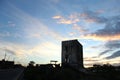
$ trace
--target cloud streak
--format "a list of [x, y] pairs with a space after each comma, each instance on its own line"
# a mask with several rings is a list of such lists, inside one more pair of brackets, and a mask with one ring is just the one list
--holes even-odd
[[[0, 43], [0, 52], [6, 52], [6, 54], [10, 55], [8, 54], [13, 55], [10, 57], [13, 57], [14, 56], [16, 60], [14, 61], [18, 61], [23, 62], [26, 64], [31, 60], [37, 61], [37, 58], [39, 61], [42, 57], [43, 60], [46, 60], [41, 62], [42, 63], [46, 63], [50, 61], [52, 59], [54, 59], [60, 61], [60, 54], [59, 52], [61, 51], [61, 47], [57, 44], [56, 44], [53, 42], [48, 41], [50, 42], [44, 42], [37, 45], [32, 46], [19, 44], [12, 43], [1, 41], [3, 43]], [[24, 61], [25, 60], [27, 61]]]
[[120, 40], [114, 40], [116, 41], [111, 41], [105, 42], [107, 43], [103, 46], [105, 46], [105, 50], [98, 55], [101, 56], [108, 53], [112, 53], [112, 55], [106, 57], [106, 59], [110, 59], [115, 58], [120, 56], [120, 52], [119, 54], [120, 50], [119, 52], [120, 46]]
[[73, 24], [79, 22], [79, 19], [75, 17], [70, 16], [69, 18], [66, 18], [62, 16], [57, 15], [59, 16], [52, 16], [54, 17], [52, 18], [57, 20], [57, 23], [62, 24]]
[[120, 57], [120, 51], [117, 51], [115, 52], [111, 55], [105, 58], [108, 59], [112, 59], [118, 57]]
[[16, 51], [15, 53], [14, 51], [9, 49], [5, 49], [5, 52], [13, 55], [16, 55]]
[[101, 13], [97, 11], [96, 12], [94, 11], [87, 10], [80, 13], [76, 13], [68, 15], [70, 16], [64, 17], [60, 15], [52, 16], [54, 17], [52, 18], [57, 20], [57, 23], [62, 24], [74, 24], [75, 22], [75, 24], [80, 22], [81, 21], [90, 22], [101, 23], [105, 23], [109, 20], [108, 19], [102, 16], [100, 16]]
[[4, 33], [0, 33], [0, 37], [9, 37], [10, 35], [10, 33], [8, 32], [2, 32]]
[[17, 55], [16, 54], [16, 52], [11, 49], [5, 48], [0, 48], [0, 51], [2, 51], [7, 54]]
[[104, 17], [99, 15], [101, 13], [90, 11], [91, 10], [88, 10], [84, 11], [84, 12], [80, 14], [80, 18], [81, 17], [87, 22], [92, 22], [101, 23], [105, 23], [107, 20], [108, 19]]
[[85, 27], [84, 26], [80, 26], [76, 24], [74, 24], [72, 28], [75, 30], [76, 30], [81, 33], [87, 32], [88, 30], [83, 28]]
[[108, 50], [110, 49], [106, 50], [100, 53], [99, 56], [101, 56], [107, 53], [112, 51], [113, 50]]
[[[42, 22], [41, 21], [41, 20], [36, 18], [32, 16], [27, 13], [26, 13], [12, 4], [10, 3], [8, 3], [10, 10], [13, 10], [11, 11], [10, 12], [11, 17], [14, 17], [12, 18], [16, 20], [19, 21], [17, 20], [22, 21], [20, 22], [24, 24], [21, 25], [21, 32], [24, 32], [22, 34], [27, 38], [32, 38], [30, 39], [34, 38], [39, 39], [44, 39], [46, 35], [47, 36], [48, 36], [54, 39], [59, 40], [64, 40], [64, 37], [59, 34], [59, 33], [55, 31], [51, 28], [49, 27], [51, 26], [47, 26]], [[8, 8], [7, 10], [9, 11]], [[56, 18], [58, 18], [57, 16]]]

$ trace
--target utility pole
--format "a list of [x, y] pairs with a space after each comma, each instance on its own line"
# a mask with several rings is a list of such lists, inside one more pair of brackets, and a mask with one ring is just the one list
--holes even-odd
[[4, 61], [6, 58], [6, 50], [5, 52]]

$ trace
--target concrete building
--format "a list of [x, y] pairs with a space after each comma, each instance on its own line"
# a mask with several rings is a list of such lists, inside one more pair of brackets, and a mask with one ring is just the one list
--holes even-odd
[[68, 65], [76, 68], [83, 68], [83, 49], [82, 45], [77, 41], [79, 40], [70, 40], [68, 41], [62, 41], [62, 59], [61, 63], [62, 61], [62, 66]]

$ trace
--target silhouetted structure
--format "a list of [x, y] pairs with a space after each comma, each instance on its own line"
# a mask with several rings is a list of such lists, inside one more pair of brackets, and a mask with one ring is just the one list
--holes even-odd
[[54, 60], [52, 60], [50, 61], [51, 65], [53, 63], [55, 64], [59, 61]]
[[62, 41], [62, 66], [64, 66], [68, 65], [78, 69], [83, 68], [83, 49], [82, 45], [77, 41], [79, 40], [70, 40], [68, 41]]
[[6, 52], [4, 58], [4, 59], [3, 58], [0, 62], [0, 69], [8, 69], [17, 68], [21, 68], [24, 67], [20, 64], [16, 64], [14, 63], [16, 62], [12, 61], [5, 60], [6, 58]]
[[1, 69], [12, 68], [14, 67], [14, 61], [6, 61], [3, 59], [4, 60], [0, 61], [0, 67]]
[[56, 64], [57, 62], [56, 60], [52, 60], [51, 59], [50, 64], [36, 64], [36, 66], [34, 66], [34, 61], [31, 61], [25, 70], [24, 73], [25, 74], [24, 77], [25, 80], [120, 80], [120, 67], [115, 67], [109, 64], [104, 64], [103, 66], [99, 65], [94, 65], [93, 67], [89, 68], [83, 68], [83, 48], [81, 44], [76, 40], [72, 40], [68, 41], [63, 41], [62, 44], [62, 66], [61, 68], [60, 64]]

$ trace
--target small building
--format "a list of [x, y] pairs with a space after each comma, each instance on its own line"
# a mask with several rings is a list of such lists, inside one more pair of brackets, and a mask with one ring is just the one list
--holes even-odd
[[0, 69], [7, 69], [15, 67], [14, 66], [14, 61], [5, 61], [4, 59], [0, 61]]
[[62, 57], [61, 61], [62, 59], [61, 63], [62, 61], [62, 66], [68, 65], [78, 69], [83, 68], [83, 46], [77, 41], [79, 40], [70, 40], [66, 41], [62, 41]]

